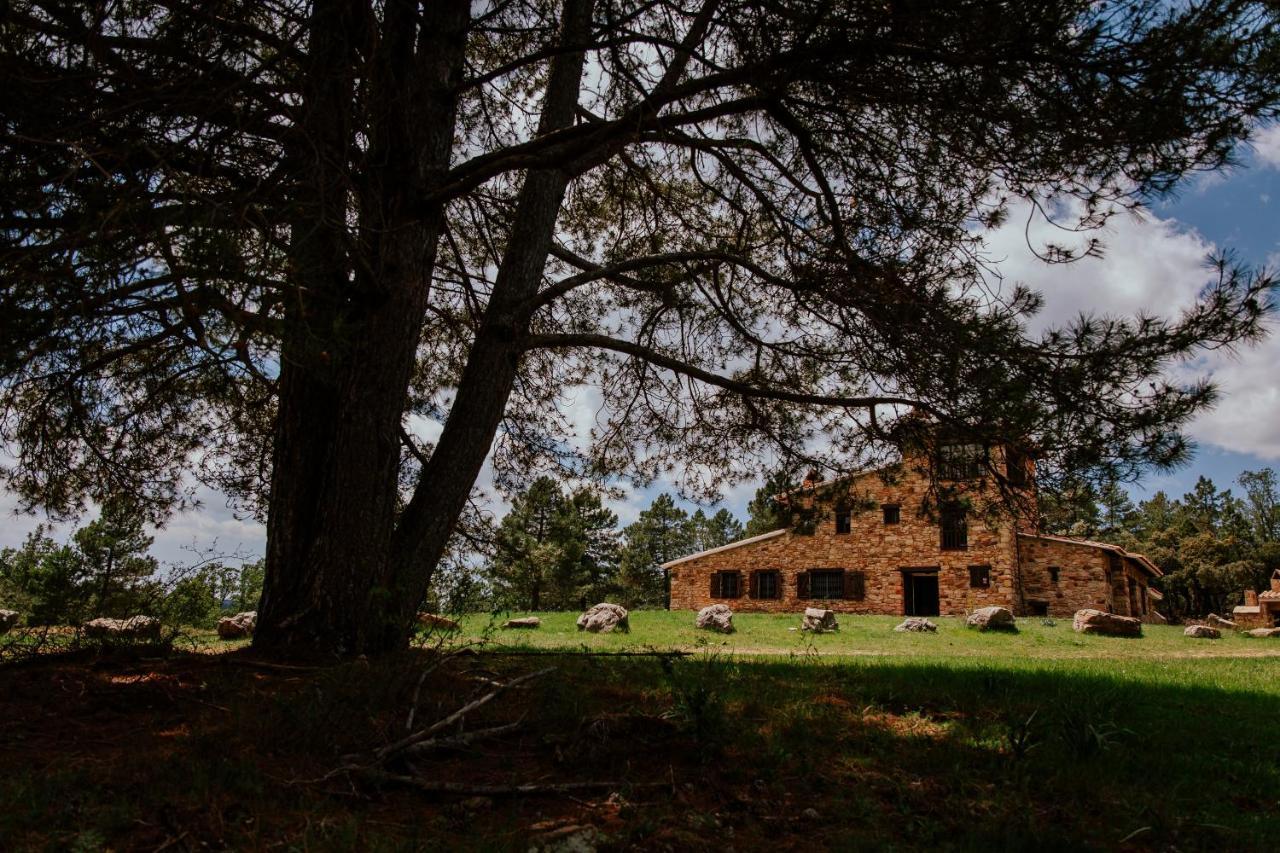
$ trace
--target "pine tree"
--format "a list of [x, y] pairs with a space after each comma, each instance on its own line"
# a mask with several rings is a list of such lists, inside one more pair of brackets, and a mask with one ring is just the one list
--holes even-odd
[[621, 554], [618, 582], [622, 592], [623, 603], [629, 606], [666, 606], [669, 601], [668, 579], [662, 563], [696, 552], [696, 533], [687, 512], [677, 506], [670, 495], [663, 493], [656, 498], [648, 509], [641, 512], [637, 520], [623, 529], [624, 544]]

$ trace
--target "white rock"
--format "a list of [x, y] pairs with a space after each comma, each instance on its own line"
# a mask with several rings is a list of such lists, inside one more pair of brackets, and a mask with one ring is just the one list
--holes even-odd
[[599, 603], [580, 615], [577, 621], [577, 625], [579, 632], [583, 630], [594, 633], [608, 633], [618, 629], [624, 633], [629, 633], [629, 615], [627, 610], [619, 605], [608, 603]]
[[237, 639], [251, 636], [256, 628], [256, 611], [248, 611], [219, 619], [217, 626], [218, 635], [222, 639]]
[[893, 629], [896, 632], [937, 632], [937, 625], [930, 620], [923, 617], [908, 617]]
[[161, 624], [156, 617], [137, 615], [128, 619], [98, 618], [86, 622], [82, 627], [86, 637], [101, 639], [159, 639]]
[[729, 634], [735, 631], [733, 623], [733, 613], [727, 605], [721, 604], [715, 604], [702, 608], [698, 613], [695, 620], [695, 628]]
[[17, 625], [20, 615], [18, 611], [4, 609], [0, 609], [0, 636], [8, 632]]
[[1184, 636], [1192, 638], [1203, 639], [1219, 639], [1222, 633], [1216, 628], [1205, 625], [1189, 625], [1184, 630]]
[[1094, 609], [1081, 609], [1075, 613], [1073, 621], [1073, 629], [1078, 632], [1089, 634], [1099, 634], [1115, 636], [1140, 637], [1142, 624], [1139, 619], [1108, 613]]
[[967, 626], [983, 631], [992, 630], [1017, 630], [1014, 616], [1008, 608], [1000, 606], [989, 606], [975, 610], [968, 618], [966, 622]]
[[523, 617], [510, 619], [503, 625], [503, 629], [535, 629], [539, 628], [541, 623], [539, 617]]
[[806, 608], [802, 618], [801, 630], [817, 633], [824, 633], [838, 630], [838, 624], [834, 611], [828, 609], [812, 608]]

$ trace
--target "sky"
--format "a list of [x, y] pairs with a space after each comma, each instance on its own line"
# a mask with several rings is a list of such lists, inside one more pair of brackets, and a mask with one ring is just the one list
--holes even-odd
[[[1104, 257], [1051, 267], [1036, 259], [1027, 245], [1051, 239], [1061, 242], [1062, 233], [1040, 218], [1027, 219], [1025, 206], [988, 239], [989, 255], [1007, 284], [1022, 282], [1045, 294], [1045, 307], [1032, 327], [1064, 323], [1085, 309], [1097, 314], [1173, 313], [1191, 303], [1209, 278], [1204, 262], [1209, 255], [1227, 251], [1247, 267], [1280, 267], [1280, 124], [1259, 132], [1252, 146], [1239, 152], [1240, 165], [1228, 171], [1198, 177], [1188, 182], [1175, 196], [1154, 202], [1142, 217], [1119, 215], [1103, 231]], [[1176, 377], [1211, 377], [1219, 386], [1222, 398], [1215, 409], [1198, 416], [1187, 430], [1198, 446], [1190, 465], [1169, 473], [1151, 474], [1129, 488], [1136, 501], [1162, 490], [1176, 497], [1190, 490], [1198, 476], [1205, 475], [1222, 487], [1232, 486], [1241, 471], [1280, 466], [1280, 328], [1257, 346], [1233, 354], [1213, 353], [1177, 369]], [[265, 533], [256, 522], [236, 517], [220, 494], [205, 490], [200, 509], [175, 515], [156, 535], [152, 553], [167, 563], [192, 562], [192, 548], [257, 557], [264, 551]], [[0, 547], [18, 545], [43, 518], [16, 514], [13, 497], [0, 492]], [[662, 481], [610, 502], [622, 525], [629, 523], [661, 492], [675, 490]], [[747, 483], [729, 491], [713, 509], [725, 506], [743, 520], [757, 484]], [[595, 408], [589, 388], [580, 390], [572, 408], [581, 429], [588, 427]], [[507, 506], [497, 498], [490, 507], [499, 518]], [[55, 538], [67, 535], [67, 526], [54, 529]], [[486, 467], [479, 482], [483, 487], [491, 476]]]

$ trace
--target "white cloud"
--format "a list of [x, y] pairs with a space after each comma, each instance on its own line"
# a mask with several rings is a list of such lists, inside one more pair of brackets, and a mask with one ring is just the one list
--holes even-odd
[[1258, 165], [1265, 167], [1280, 169], [1280, 123], [1276, 123], [1258, 130], [1251, 141]]
[[[1033, 245], [1042, 249], [1044, 242], [1080, 243], [1037, 216], [1025, 233], [1027, 207], [1021, 208], [1004, 227], [990, 235], [989, 248], [1006, 283], [1024, 283], [1043, 293], [1046, 307], [1031, 323], [1034, 330], [1065, 323], [1080, 313], [1131, 316], [1140, 312], [1170, 317], [1194, 303], [1198, 293], [1212, 277], [1204, 261], [1215, 249], [1214, 243], [1176, 221], [1149, 214], [1139, 218], [1122, 214], [1112, 219], [1101, 236], [1105, 245], [1103, 258], [1087, 258], [1070, 264], [1048, 265], [1036, 258], [1027, 244], [1028, 234]], [[1280, 338], [1274, 333], [1257, 346], [1231, 353], [1213, 352], [1175, 370], [1178, 377], [1211, 377], [1221, 390], [1218, 408], [1197, 416], [1187, 431], [1200, 442], [1269, 459], [1280, 459], [1280, 378], [1274, 366], [1280, 362]], [[1059, 221], [1071, 222], [1070, 208]], [[1280, 134], [1275, 134], [1278, 158], [1280, 154]]]

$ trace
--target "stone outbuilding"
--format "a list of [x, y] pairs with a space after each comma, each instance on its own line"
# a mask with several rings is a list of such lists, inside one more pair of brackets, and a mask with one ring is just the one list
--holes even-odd
[[803, 522], [668, 562], [671, 610], [697, 610], [715, 603], [730, 603], [735, 611], [796, 612], [818, 605], [841, 613], [894, 614], [910, 616], [962, 615], [986, 606], [1005, 606], [1018, 615], [1069, 617], [1084, 607], [1163, 623], [1155, 608], [1162, 595], [1149, 584], [1162, 571], [1145, 557], [1114, 545], [1037, 533], [1016, 511], [988, 509], [1008, 504], [993, 500], [987, 481], [992, 466], [1004, 466], [1005, 482], [1022, 488], [1022, 500], [1016, 501], [1023, 515], [1035, 515], [1029, 460], [1000, 448], [941, 447], [945, 463], [931, 470], [917, 458], [828, 482], [807, 481], [799, 490], [780, 497], [806, 509]]
[[1270, 588], [1259, 593], [1253, 590], [1244, 590], [1244, 604], [1233, 609], [1233, 620], [1240, 629], [1247, 629], [1280, 627], [1280, 570], [1275, 570], [1270, 580]]

